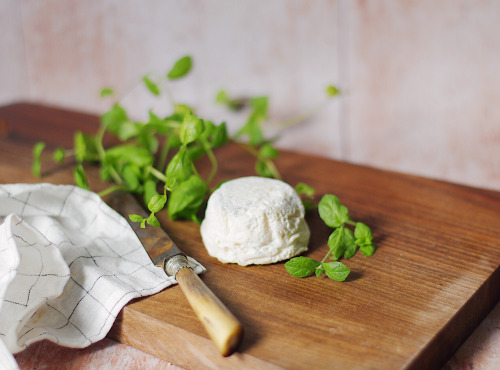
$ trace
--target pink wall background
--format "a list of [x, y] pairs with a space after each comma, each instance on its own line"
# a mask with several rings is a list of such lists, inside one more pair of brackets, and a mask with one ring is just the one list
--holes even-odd
[[[232, 115], [214, 104], [214, 95], [221, 87], [236, 95], [265, 94], [271, 96], [272, 120], [276, 121], [304, 111], [323, 100], [325, 84], [337, 84], [344, 93], [319, 114], [302, 125], [286, 130], [277, 144], [282, 147], [347, 161], [500, 191], [500, 2], [491, 0], [399, 1], [299, 0], [141, 0], [60, 1], [56, 0], [0, 0], [0, 104], [29, 101], [100, 114], [112, 103], [97, 96], [102, 87], [111, 86], [123, 96], [122, 104], [139, 120], [151, 106], [160, 112], [166, 109], [164, 100], [150, 100], [138, 80], [148, 72], [164, 73], [177, 58], [186, 54], [193, 55], [195, 65], [192, 74], [171, 86], [177, 100], [193, 104], [202, 117], [227, 121], [233, 130], [241, 124], [243, 117]], [[447, 369], [468, 367], [493, 368], [498, 365], [499, 319], [500, 305], [489, 316], [447, 365]], [[105, 349], [66, 353], [88, 361], [96, 355], [98, 367], [109, 362], [109, 349], [116, 358], [150, 364], [151, 368], [165, 368], [148, 355], [141, 355], [121, 345], [101, 343]], [[17, 359], [26, 366], [35, 353], [52, 353], [43, 344]]]
[[272, 122], [304, 111], [324, 100], [324, 87], [331, 82], [338, 85], [344, 94], [307, 123], [283, 131], [278, 146], [362, 164], [486, 188], [500, 190], [500, 3], [486, 0], [430, 1], [269, 0], [247, 1], [215, 0], [143, 0], [60, 1], [54, 0], [0, 0], [0, 82], [0, 105], [22, 100], [42, 103], [100, 114], [112, 103], [97, 96], [102, 86], [110, 86], [123, 95], [122, 102], [136, 119], [142, 118], [151, 106], [160, 112], [167, 106], [163, 101], [150, 100], [143, 87], [136, 83], [148, 72], [165, 73], [175, 60], [186, 53], [192, 55], [195, 63], [193, 71], [187, 78], [171, 84], [176, 99], [194, 105], [202, 117], [227, 121], [233, 130], [242, 123], [243, 116], [229, 114], [214, 102], [215, 93], [222, 87], [234, 94], [265, 94], [271, 96]]

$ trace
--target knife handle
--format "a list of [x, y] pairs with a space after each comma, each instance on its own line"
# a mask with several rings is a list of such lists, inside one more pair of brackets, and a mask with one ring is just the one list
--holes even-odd
[[234, 352], [240, 343], [243, 333], [243, 326], [217, 297], [210, 290], [190, 267], [185, 267], [178, 270], [175, 277], [178, 283], [193, 309], [205, 328], [208, 334], [223, 356], [228, 356]]

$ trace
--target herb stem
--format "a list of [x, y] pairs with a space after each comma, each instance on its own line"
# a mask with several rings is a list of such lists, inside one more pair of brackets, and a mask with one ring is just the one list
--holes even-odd
[[258, 151], [252, 146], [249, 144], [242, 142], [236, 141], [239, 145], [259, 160], [265, 162], [267, 166], [271, 172], [273, 177], [279, 180], [283, 180], [278, 170], [273, 161], [268, 158], [264, 158], [260, 156]]
[[335, 241], [334, 246], [329, 248], [329, 250], [322, 260], [321, 263], [325, 262], [330, 255], [331, 254], [332, 254], [335, 248], [341, 241], [340, 239], [342, 238], [343, 234], [343, 230], [341, 230], [345, 227], [343, 226], [340, 227], [340, 231], [337, 235], [337, 237]]
[[121, 185], [114, 185], [105, 189], [98, 193], [99, 196], [102, 197], [111, 193], [118, 190], [127, 190], [126, 187], [125, 187]]
[[332, 249], [330, 249], [321, 261], [321, 263], [324, 263], [332, 252]]
[[294, 126], [303, 122], [315, 115], [315, 114], [323, 109], [328, 103], [328, 101], [325, 101], [303, 113], [283, 120], [274, 124], [276, 126], [281, 129], [283, 129]]
[[[100, 162], [103, 163], [105, 159], [106, 153], [102, 141], [103, 143], [103, 138], [106, 130], [105, 126], [101, 124], [97, 133], [95, 142]], [[119, 185], [123, 183], [123, 181], [117, 170], [112, 166], [109, 167], [109, 172], [115, 183], [119, 184]]]
[[65, 149], [64, 152], [64, 157], [67, 158], [74, 156], [75, 156], [76, 151], [72, 148], [73, 149]]
[[232, 140], [236, 143], [241, 147], [256, 157], [258, 157], [258, 152], [250, 145], [244, 142], [239, 141], [235, 140], [237, 139], [237, 136], [234, 136]]
[[282, 178], [278, 170], [273, 161], [272, 161], [268, 159], [264, 159], [265, 163], [266, 161], [267, 166], [275, 179], [282, 180]]
[[148, 166], [147, 169], [153, 175], [158, 179], [164, 182], [165, 184], [167, 181], [167, 179], [165, 175], [157, 169], [156, 168], [152, 166]]
[[96, 135], [96, 141], [95, 139], [96, 147], [100, 158], [102, 162], [103, 161], [105, 156], [105, 150], [102, 143], [103, 139], [106, 129], [104, 125], [101, 125]]
[[163, 84], [164, 86], [164, 90], [166, 94], [167, 99], [170, 104], [175, 111], [175, 101], [173, 97], [173, 95], [169, 88], [167, 81], [165, 80]]
[[210, 161], [212, 167], [209, 175], [207, 179], [207, 184], [209, 184], [213, 179], [218, 169], [218, 163], [212, 149], [208, 143], [205, 139], [200, 139], [201, 143], [207, 154]]
[[165, 171], [166, 167], [166, 160], [168, 156], [169, 150], [168, 139], [166, 138], [162, 146], [162, 148], [159, 156], [159, 160], [158, 169], [161, 171]]

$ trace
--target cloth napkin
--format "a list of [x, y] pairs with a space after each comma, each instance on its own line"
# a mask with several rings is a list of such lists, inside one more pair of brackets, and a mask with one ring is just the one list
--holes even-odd
[[[132, 299], [153, 294], [175, 283], [175, 279], [166, 275], [162, 268], [154, 266], [131, 227], [124, 218], [112, 209], [96, 194], [74, 186], [45, 184], [0, 184], [0, 369], [14, 369], [19, 368], [12, 354], [22, 351], [31, 343], [46, 339], [67, 347], [83, 348], [105, 337], [119, 312]], [[204, 267], [194, 260], [189, 260], [196, 273], [204, 272]]]

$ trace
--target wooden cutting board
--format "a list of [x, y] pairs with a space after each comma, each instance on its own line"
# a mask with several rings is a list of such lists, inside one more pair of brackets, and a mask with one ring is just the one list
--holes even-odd
[[[185, 368], [353, 368], [440, 368], [498, 301], [500, 296], [500, 193], [355, 165], [297, 153], [284, 151], [276, 163], [286, 181], [293, 185], [301, 180], [315, 187], [319, 198], [326, 193], [334, 193], [350, 209], [351, 217], [371, 226], [377, 247], [376, 255], [366, 258], [360, 253], [345, 262], [353, 273], [343, 284], [326, 278], [297, 279], [287, 275], [282, 262], [273, 265], [244, 267], [222, 264], [207, 255], [201, 242], [198, 226], [191, 222], [171, 222], [165, 214], [159, 216], [163, 227], [183, 250], [204, 264], [208, 270], [201, 278], [245, 325], [245, 336], [239, 352], [227, 358], [220, 356], [202, 328], [177, 285], [160, 293], [128, 304], [119, 316], [108, 336]], [[39, 140], [48, 141], [49, 147], [70, 146], [76, 128], [93, 134], [99, 122], [95, 116], [30, 104], [18, 104], [0, 108], [0, 183], [35, 182], [72, 183], [71, 166], [45, 165], [43, 180], [30, 175], [32, 144]], [[253, 174], [253, 159], [237, 146], [231, 145], [216, 152], [220, 166], [216, 181]], [[330, 231], [313, 211], [307, 217], [312, 233], [308, 256], [321, 259], [327, 250], [326, 242]], [[104, 187], [97, 179], [97, 169], [90, 168], [90, 182], [96, 191]]]

